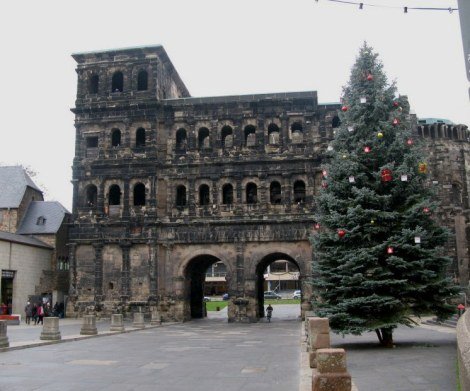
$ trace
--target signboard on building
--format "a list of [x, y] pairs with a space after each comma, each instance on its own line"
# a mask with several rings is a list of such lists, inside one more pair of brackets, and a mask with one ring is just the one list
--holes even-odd
[[[470, 82], [470, 0], [458, 0], [458, 4], [460, 19], [462, 37], [464, 53], [465, 62], [466, 68], [467, 78]], [[469, 92], [470, 95], [470, 89]]]
[[7, 270], [2, 270], [2, 278], [13, 279], [15, 274], [15, 271]]

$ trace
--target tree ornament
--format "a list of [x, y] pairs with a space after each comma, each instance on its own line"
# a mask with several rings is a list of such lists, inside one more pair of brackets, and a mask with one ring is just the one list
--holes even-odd
[[408, 181], [408, 176], [406, 174], [402, 174], [400, 178], [402, 182], [404, 182]]
[[420, 244], [421, 242], [421, 237], [417, 236], [415, 236], [414, 239], [415, 244]]
[[396, 118], [395, 118], [392, 123], [394, 125], [392, 126], [397, 126], [399, 124], [399, 120]]
[[372, 225], [375, 224], [375, 220], [373, 219], [371, 219], [370, 222]]
[[348, 126], [348, 130], [349, 132], [353, 132], [354, 131], [354, 127], [352, 126]]
[[384, 135], [382, 132], [378, 132], [377, 135], [378, 138], [381, 139], [385, 136]]
[[393, 104], [394, 107], [398, 107], [399, 105], [400, 104], [396, 101], [394, 101]]
[[344, 105], [345, 106], [342, 106], [341, 110], [344, 112], [348, 111], [348, 106]]
[[348, 181], [349, 179], [349, 183], [355, 183], [355, 177], [353, 176], [349, 176]]
[[410, 146], [413, 145], [413, 141], [410, 137], [410, 139], [408, 139], [406, 143], [408, 143], [406, 144]]
[[384, 182], [388, 182], [392, 180], [392, 171], [389, 169], [386, 168], [381, 171], [381, 181]]
[[371, 149], [369, 146], [365, 146], [364, 148], [364, 152], [367, 153], [368, 153], [372, 150]]
[[345, 236], [346, 232], [345, 230], [341, 229], [340, 228], [337, 232], [338, 236], [341, 238], [343, 238]]
[[360, 97], [360, 103], [363, 104], [367, 102], [367, 98], [365, 97]]
[[325, 170], [322, 171], [322, 176], [325, 178], [327, 178], [327, 171]]
[[387, 248], [387, 254], [393, 254], [394, 252], [394, 248], [390, 246], [388, 247]]
[[427, 172], [427, 163], [422, 162], [418, 164], [418, 172], [422, 174], [426, 174]]
[[425, 214], [429, 214], [430, 213], [430, 209], [428, 207], [424, 207], [423, 210], [423, 211]]
[[332, 151], [333, 150], [333, 146], [329, 145], [328, 145], [327, 149], [328, 151]]
[[346, 159], [347, 157], [346, 153], [345, 155], [344, 153], [342, 156], [343, 159]]
[[370, 81], [374, 80], [373, 79], [373, 75], [369, 73], [367, 76], [367, 80]]
[[320, 224], [318, 223], [317, 222], [314, 226], [314, 227], [316, 230], [320, 229]]
[[323, 181], [321, 185], [322, 188], [326, 189], [328, 187], [328, 183]]

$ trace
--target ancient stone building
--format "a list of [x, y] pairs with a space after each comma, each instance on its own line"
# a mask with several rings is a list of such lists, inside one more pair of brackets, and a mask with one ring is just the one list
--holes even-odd
[[[302, 311], [309, 308], [312, 287], [306, 282], [310, 274], [311, 252], [309, 236], [314, 227], [313, 206], [321, 181], [321, 166], [327, 145], [339, 123], [337, 115], [339, 104], [318, 104], [316, 91], [202, 98], [191, 98], [162, 46], [76, 54], [78, 81], [76, 105], [73, 111], [76, 117], [76, 149], [73, 167], [73, 214], [75, 223], [71, 231], [70, 253], [71, 283], [68, 313], [82, 314], [89, 306], [103, 312], [158, 309], [164, 320], [185, 320], [203, 316], [203, 283], [206, 269], [216, 262], [223, 262], [227, 271], [227, 283], [229, 296], [228, 321], [254, 321], [263, 315], [263, 271], [275, 260], [288, 260], [298, 269], [302, 288]], [[441, 185], [451, 186], [451, 190], [439, 192], [444, 200], [452, 196], [452, 180], [458, 185], [461, 196], [461, 219], [454, 225], [466, 244], [464, 204], [468, 202], [465, 164], [468, 148], [467, 135], [462, 127], [458, 128], [457, 141], [451, 125], [441, 139], [433, 138], [429, 149], [445, 163], [456, 164], [459, 179], [446, 175], [439, 179]], [[468, 254], [463, 254], [461, 272], [467, 269]], [[445, 148], [457, 151], [446, 155]]]

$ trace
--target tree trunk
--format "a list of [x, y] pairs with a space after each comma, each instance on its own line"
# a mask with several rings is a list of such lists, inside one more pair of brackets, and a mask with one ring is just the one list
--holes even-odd
[[392, 348], [393, 346], [393, 328], [390, 327], [386, 328], [375, 329], [377, 335], [380, 343], [383, 347]]

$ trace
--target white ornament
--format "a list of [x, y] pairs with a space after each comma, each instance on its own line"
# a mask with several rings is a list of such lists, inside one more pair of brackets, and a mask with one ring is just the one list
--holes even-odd
[[360, 99], [360, 103], [363, 104], [367, 102], [367, 101], [366, 97], [361, 97]]
[[401, 181], [404, 182], [408, 181], [408, 177], [405, 173], [405, 175], [401, 175]]
[[349, 132], [353, 132], [354, 131], [354, 127], [352, 126], [348, 126], [348, 130]]
[[421, 242], [421, 238], [418, 236], [417, 235], [414, 239], [414, 241], [416, 244], [420, 244]]
[[355, 177], [353, 176], [351, 176], [348, 178], [350, 183], [355, 183]]
[[328, 151], [332, 151], [333, 150], [333, 146], [329, 145], [327, 148]]

